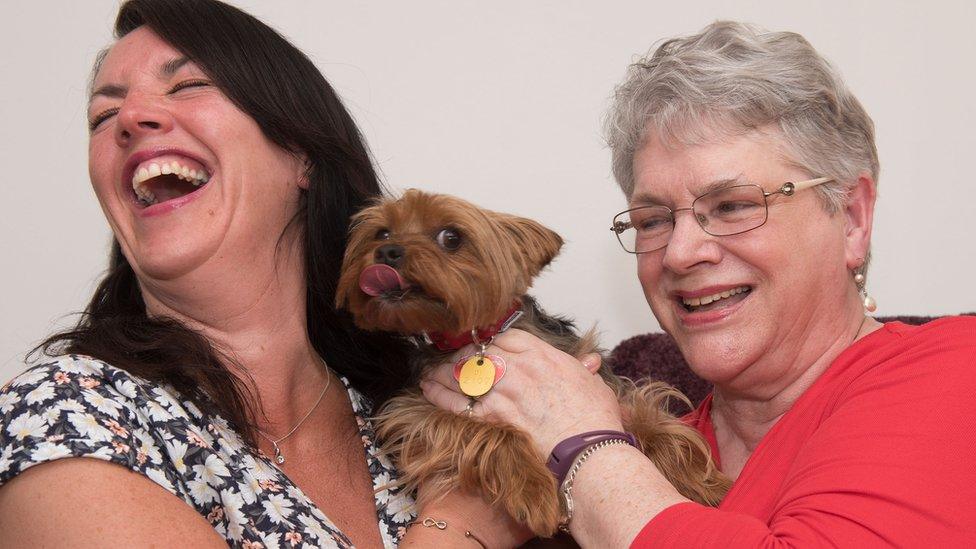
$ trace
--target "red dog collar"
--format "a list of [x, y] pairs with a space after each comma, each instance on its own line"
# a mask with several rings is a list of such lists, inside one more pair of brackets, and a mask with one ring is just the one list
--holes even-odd
[[472, 332], [476, 332], [478, 342], [483, 342], [506, 330], [522, 316], [521, 302], [517, 300], [501, 319], [487, 327], [457, 334], [446, 334], [439, 332], [425, 333], [426, 339], [440, 351], [453, 351], [475, 342], [472, 336]]

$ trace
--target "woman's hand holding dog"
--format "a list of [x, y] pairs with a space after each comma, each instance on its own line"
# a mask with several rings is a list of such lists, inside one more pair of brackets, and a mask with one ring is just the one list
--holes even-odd
[[[556, 444], [567, 437], [594, 430], [623, 430], [620, 407], [615, 393], [596, 372], [600, 366], [599, 355], [587, 356], [581, 361], [552, 347], [529, 333], [513, 329], [495, 338], [487, 353], [502, 357], [506, 364], [506, 373], [489, 393], [479, 398], [472, 410], [473, 416], [491, 421], [507, 422], [527, 433], [533, 440], [541, 460], [545, 460]], [[577, 477], [574, 494], [578, 507], [570, 526], [574, 539], [583, 546], [623, 547], [628, 545], [650, 518], [670, 505], [687, 501], [642, 453], [626, 445], [605, 448], [587, 462], [586, 474]], [[463, 412], [469, 403], [468, 397], [462, 394], [453, 376], [453, 363], [438, 366], [421, 385], [425, 397], [438, 407], [455, 412]], [[484, 502], [468, 501], [468, 514], [490, 507]], [[475, 353], [469, 346], [458, 353], [455, 359]], [[608, 502], [612, 502], [613, 512], [606, 513]]]
[[[479, 398], [471, 410], [474, 417], [514, 425], [530, 435], [543, 460], [561, 440], [579, 433], [596, 430], [623, 430], [619, 405], [614, 391], [595, 373], [600, 365], [599, 355], [589, 355], [581, 361], [551, 346], [527, 332], [512, 329], [496, 337], [488, 350], [489, 354], [500, 356], [505, 362], [506, 372], [489, 393]], [[469, 405], [469, 398], [462, 394], [453, 376], [454, 362], [438, 366], [421, 384], [425, 397], [440, 408], [461, 413]], [[474, 354], [476, 350], [470, 345], [459, 352], [454, 359]]]

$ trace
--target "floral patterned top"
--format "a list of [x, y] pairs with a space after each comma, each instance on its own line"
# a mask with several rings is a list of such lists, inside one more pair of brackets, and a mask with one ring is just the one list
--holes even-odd
[[[301, 547], [353, 547], [350, 541], [265, 455], [252, 452], [222, 417], [202, 413], [192, 402], [185, 400], [170, 387], [150, 382], [90, 357], [74, 355], [58, 357], [29, 369], [0, 388], [0, 486], [33, 465], [68, 457], [90, 457], [112, 462], [144, 475], [194, 508], [233, 546], [250, 548]], [[394, 547], [413, 518], [414, 506], [409, 495], [385, 486], [397, 477], [392, 463], [378, 451], [369, 417], [370, 402], [340, 377], [346, 385], [363, 441], [368, 468], [373, 479], [379, 528], [385, 547]]]

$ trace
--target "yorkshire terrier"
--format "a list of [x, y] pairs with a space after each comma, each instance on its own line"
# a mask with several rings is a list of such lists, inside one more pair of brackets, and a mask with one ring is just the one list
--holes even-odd
[[[353, 217], [336, 298], [337, 307], [348, 309], [360, 329], [394, 332], [413, 339], [417, 346], [404, 374], [417, 382], [427, 369], [447, 361], [454, 350], [472, 341], [472, 333], [480, 342], [510, 324], [577, 358], [598, 351], [593, 330], [580, 337], [569, 320], [546, 314], [526, 292], [535, 276], [555, 258], [563, 243], [556, 233], [532, 220], [486, 210], [453, 196], [408, 190], [398, 199], [382, 199]], [[377, 433], [386, 450], [396, 457], [403, 484], [410, 490], [422, 484], [433, 497], [457, 488], [481, 495], [543, 538], [555, 534], [561, 516], [555, 479], [525, 433], [511, 426], [436, 409], [416, 387], [389, 401], [376, 418]], [[731, 484], [714, 466], [707, 444], [698, 432], [667, 412], [668, 399], [685, 397], [661, 382], [639, 386], [613, 375], [605, 363], [598, 373], [618, 393], [626, 430], [637, 437], [641, 449], [685, 497], [707, 505], [717, 505]]]

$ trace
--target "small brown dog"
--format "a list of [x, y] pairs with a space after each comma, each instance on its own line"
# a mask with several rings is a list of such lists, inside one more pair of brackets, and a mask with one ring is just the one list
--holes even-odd
[[[481, 340], [514, 316], [514, 327], [530, 332], [572, 356], [580, 357], [597, 349], [592, 333], [579, 337], [569, 321], [545, 314], [526, 293], [534, 277], [555, 258], [563, 242], [558, 235], [535, 221], [485, 210], [455, 197], [408, 190], [399, 200], [384, 199], [354, 216], [337, 294], [337, 307], [349, 309], [360, 329], [395, 332], [415, 339], [418, 348], [404, 374], [417, 380], [426, 369], [448, 360], [452, 349], [469, 342], [473, 329]], [[555, 480], [526, 434], [509, 425], [488, 422], [441, 410], [428, 403], [418, 388], [392, 399], [377, 417], [377, 432], [386, 449], [396, 456], [403, 484], [412, 489], [421, 484], [435, 497], [459, 486], [505, 508], [509, 514], [543, 537], [554, 535], [561, 516]], [[686, 498], [715, 506], [731, 484], [713, 465], [706, 442], [697, 432], [665, 411], [666, 401], [681, 394], [659, 382], [638, 387], [611, 374], [605, 365], [599, 373], [618, 392], [627, 430], [636, 436], [643, 451]], [[521, 317], [511, 313], [521, 308]]]

